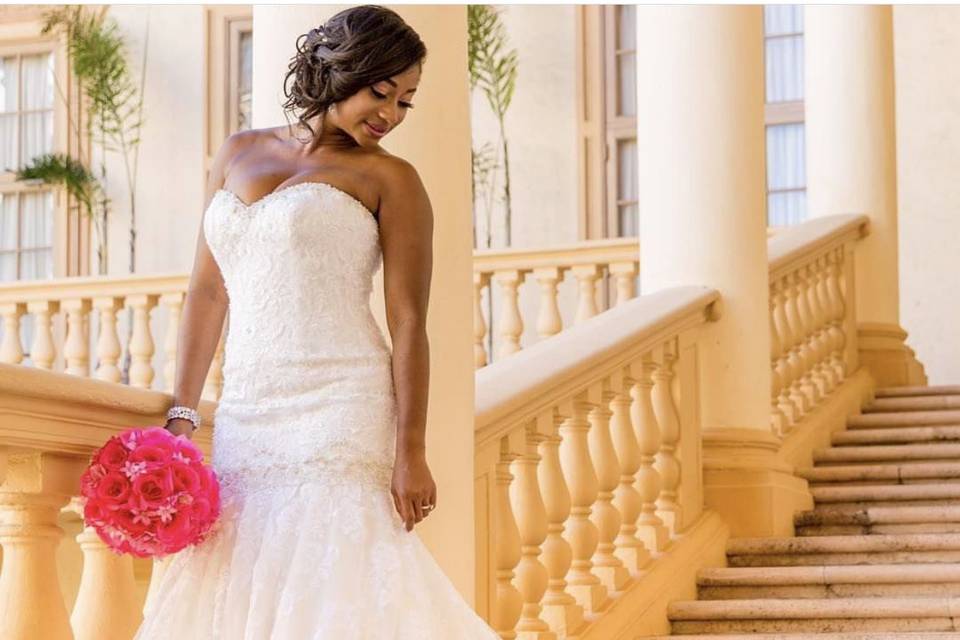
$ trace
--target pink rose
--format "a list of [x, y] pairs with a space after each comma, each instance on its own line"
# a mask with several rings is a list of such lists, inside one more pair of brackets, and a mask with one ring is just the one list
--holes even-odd
[[170, 460], [170, 454], [166, 446], [149, 444], [144, 443], [139, 446], [129, 454], [128, 459], [133, 462], [147, 462], [147, 470], [165, 466]]
[[208, 499], [204, 497], [197, 497], [192, 506], [192, 519], [196, 522], [205, 522], [210, 518], [211, 512], [211, 505]]
[[124, 503], [129, 495], [131, 487], [128, 479], [121, 473], [111, 471], [104, 476], [96, 488], [96, 497], [110, 504], [118, 505]]
[[139, 440], [139, 446], [152, 445], [160, 446], [166, 449], [170, 449], [174, 435], [163, 427], [151, 427], [144, 430]]
[[126, 509], [122, 509], [115, 512], [115, 521], [119, 528], [129, 535], [139, 535], [147, 531], [152, 527], [151, 518], [145, 514]]
[[125, 447], [118, 441], [111, 438], [101, 449], [98, 462], [108, 469], [115, 470], [120, 470], [128, 457], [129, 453]]
[[84, 513], [83, 513], [85, 521], [90, 522], [100, 522], [104, 521], [106, 514], [103, 510], [99, 502], [92, 500], [88, 500], [84, 506]]
[[157, 539], [162, 543], [167, 545], [176, 546], [180, 544], [187, 539], [190, 533], [191, 525], [191, 518], [187, 508], [182, 508], [177, 511], [169, 522], [165, 523], [159, 523], [156, 529]]
[[175, 461], [170, 464], [170, 468], [173, 477], [174, 489], [177, 491], [186, 491], [193, 495], [201, 489], [201, 474], [198, 474], [190, 465], [180, 462]]
[[166, 501], [174, 492], [172, 476], [169, 468], [161, 468], [139, 474], [133, 481], [133, 491], [139, 498], [139, 507], [143, 509], [155, 509]]

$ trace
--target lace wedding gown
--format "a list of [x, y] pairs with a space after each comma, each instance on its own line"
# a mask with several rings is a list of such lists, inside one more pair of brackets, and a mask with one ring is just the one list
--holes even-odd
[[205, 540], [176, 554], [147, 597], [143, 621], [133, 640], [496, 640], [498, 636], [463, 599], [416, 534], [406, 530], [389, 494], [396, 434], [396, 410], [389, 348], [368, 307], [373, 276], [381, 264], [378, 224], [369, 209], [348, 193], [323, 182], [301, 182], [274, 192], [248, 206], [229, 190], [217, 190], [206, 212], [202, 229], [223, 275], [229, 298], [229, 324], [225, 347], [223, 394], [216, 409], [211, 463], [220, 478], [222, 511], [214, 529]]

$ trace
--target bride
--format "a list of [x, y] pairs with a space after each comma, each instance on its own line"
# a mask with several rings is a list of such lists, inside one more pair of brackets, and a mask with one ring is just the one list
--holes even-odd
[[[200, 425], [196, 406], [228, 313], [222, 392], [216, 409], [211, 462], [221, 484], [221, 516], [202, 542], [176, 553], [152, 585], [135, 640], [494, 640], [498, 637], [459, 594], [412, 529], [437, 507], [437, 491], [425, 458], [429, 351], [425, 325], [432, 266], [432, 210], [415, 168], [380, 148], [380, 143], [411, 111], [427, 50], [418, 35], [395, 12], [377, 5], [349, 8], [300, 37], [284, 81], [285, 110], [296, 115], [296, 124], [233, 134], [222, 146], [211, 168], [195, 260], [181, 322], [174, 396], [166, 429], [189, 438]], [[373, 277], [382, 265], [391, 349], [368, 307]]]

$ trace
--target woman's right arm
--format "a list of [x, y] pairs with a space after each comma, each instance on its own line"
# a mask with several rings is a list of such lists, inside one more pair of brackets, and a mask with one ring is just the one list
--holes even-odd
[[[199, 403], [206, 377], [220, 338], [228, 306], [227, 293], [221, 272], [208, 246], [203, 229], [204, 224], [201, 218], [194, 263], [179, 325], [176, 369], [172, 404], [196, 409]], [[217, 154], [210, 170], [206, 188], [204, 214], [217, 190], [223, 186], [227, 168], [239, 145], [238, 135], [229, 137], [223, 144]], [[193, 424], [184, 418], [168, 419], [165, 427], [175, 435], [183, 434], [192, 439]]]

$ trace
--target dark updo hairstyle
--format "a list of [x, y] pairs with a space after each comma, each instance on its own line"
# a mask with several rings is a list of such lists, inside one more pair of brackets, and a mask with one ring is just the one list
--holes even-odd
[[307, 121], [320, 113], [321, 119], [330, 106], [377, 82], [406, 71], [415, 64], [422, 65], [426, 57], [426, 48], [419, 36], [395, 11], [378, 5], [362, 5], [340, 11], [321, 25], [298, 37], [296, 42], [297, 52], [291, 59], [284, 81], [284, 95], [288, 98], [283, 105], [284, 113], [294, 113], [299, 123], [311, 132], [311, 151], [318, 134]]

